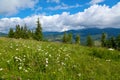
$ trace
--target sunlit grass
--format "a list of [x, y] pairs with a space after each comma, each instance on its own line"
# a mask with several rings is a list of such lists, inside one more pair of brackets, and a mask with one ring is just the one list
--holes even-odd
[[4, 38], [0, 38], [0, 80], [120, 80], [120, 52], [116, 51], [110, 51], [106, 49], [100, 48], [93, 48], [85, 47], [77, 45], [66, 44], [58, 43], [44, 42], [40, 42], [32, 40], [24, 40], [20, 39], [20, 40]]

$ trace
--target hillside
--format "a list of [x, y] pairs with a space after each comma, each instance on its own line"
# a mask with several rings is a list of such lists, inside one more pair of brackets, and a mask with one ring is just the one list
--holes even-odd
[[[106, 28], [102, 29], [96, 28], [85, 28], [87, 29], [73, 30], [66, 31], [66, 33], [72, 33], [73, 35], [73, 37], [74, 39], [76, 35], [79, 34], [81, 38], [81, 43], [84, 44], [85, 44], [86, 38], [88, 35], [91, 35], [94, 40], [100, 40], [101, 36], [101, 35], [104, 31], [107, 35], [107, 38], [109, 38], [113, 36], [114, 36], [114, 37], [119, 35], [120, 33], [120, 29], [118, 28]], [[44, 32], [44, 34], [45, 38], [51, 41], [61, 41], [62, 37], [64, 33], [65, 32]]]
[[32, 40], [24, 40], [20, 39], [20, 40], [5, 38], [0, 38], [0, 80], [120, 80], [120, 52], [118, 51], [112, 51], [102, 48], [92, 48], [71, 44], [54, 43], [46, 42], [40, 42]]

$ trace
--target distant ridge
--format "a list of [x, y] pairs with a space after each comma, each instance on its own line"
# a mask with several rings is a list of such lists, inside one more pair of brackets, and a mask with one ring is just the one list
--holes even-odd
[[[72, 30], [66, 31], [66, 33], [72, 33], [73, 34], [73, 38], [75, 38], [75, 35], [78, 34], [81, 36], [81, 41], [85, 41], [85, 40], [87, 36], [87, 35], [91, 35], [92, 36], [94, 40], [99, 40], [101, 36], [101, 35], [104, 31], [107, 35], [107, 39], [108, 38], [112, 36], [116, 37], [116, 36], [120, 34], [120, 28], [106, 28], [102, 29], [96, 28], [86, 28], [86, 29]], [[61, 39], [63, 34], [65, 33], [63, 32], [44, 32], [44, 35], [46, 39], [50, 39], [52, 41], [60, 41], [60, 39]]]

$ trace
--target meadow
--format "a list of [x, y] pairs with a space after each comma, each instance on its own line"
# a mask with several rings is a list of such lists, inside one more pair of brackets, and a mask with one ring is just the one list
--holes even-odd
[[109, 50], [105, 48], [88, 47], [72, 44], [67, 44], [51, 42], [42, 42], [33, 40], [29, 40], [5, 38], [0, 38], [0, 80], [120, 80], [120, 52], [115, 50]]

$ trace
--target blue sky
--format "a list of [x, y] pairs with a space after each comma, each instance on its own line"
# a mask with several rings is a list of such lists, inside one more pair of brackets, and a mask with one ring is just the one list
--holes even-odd
[[[16, 24], [18, 24], [22, 25], [27, 24], [29, 28], [31, 28], [32, 29], [36, 27], [35, 25], [36, 23], [36, 19], [39, 17], [44, 31], [59, 31], [59, 32], [72, 29], [79, 29], [96, 27], [99, 28], [104, 28], [111, 27], [120, 28], [120, 1], [118, 0], [0, 0], [0, 6], [1, 4], [0, 11], [0, 31], [5, 32], [11, 27], [14, 28]], [[8, 22], [8, 24], [5, 23]]]

